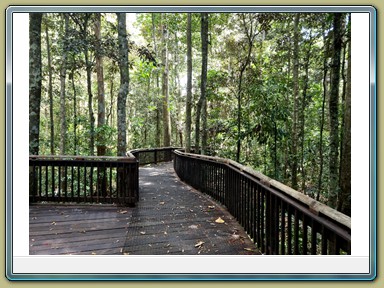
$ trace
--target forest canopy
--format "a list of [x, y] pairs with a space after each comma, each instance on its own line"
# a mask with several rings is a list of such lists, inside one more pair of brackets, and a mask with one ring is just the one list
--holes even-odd
[[351, 18], [349, 13], [76, 13], [31, 13], [29, 32], [30, 41], [29, 92], [30, 101], [29, 130], [30, 154], [51, 155], [125, 155], [126, 151], [138, 148], [177, 146], [189, 151], [228, 158], [253, 168], [350, 216], [351, 175]]

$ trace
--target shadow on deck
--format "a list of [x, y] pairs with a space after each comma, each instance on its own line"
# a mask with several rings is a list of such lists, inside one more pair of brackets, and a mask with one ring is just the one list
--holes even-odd
[[140, 200], [135, 208], [124, 208], [111, 205], [47, 205], [30, 205], [30, 255], [86, 254], [103, 255], [165, 255], [169, 254], [178, 255], [212, 254], [223, 255], [260, 254], [251, 240], [240, 225], [225, 208], [206, 195], [181, 182], [174, 172], [171, 161], [158, 165], [153, 165], [140, 168]]

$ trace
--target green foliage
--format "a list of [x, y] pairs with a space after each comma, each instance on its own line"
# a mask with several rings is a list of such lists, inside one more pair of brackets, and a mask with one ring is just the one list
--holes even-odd
[[[313, 197], [321, 192], [320, 198], [326, 203], [329, 174], [329, 148], [330, 140], [328, 103], [325, 103], [325, 119], [321, 133], [321, 123], [324, 89], [323, 85], [324, 61], [328, 67], [331, 62], [332, 26], [333, 14], [301, 13], [299, 25], [299, 57], [298, 140], [294, 144], [293, 93], [293, 35], [294, 13], [262, 14], [209, 13], [207, 91], [207, 118], [208, 150], [213, 154], [227, 158], [236, 159], [236, 146], [239, 139], [241, 148], [240, 162], [251, 166], [288, 185], [291, 183], [292, 161], [296, 156], [299, 160], [298, 183]], [[139, 13], [132, 27], [128, 27], [129, 47], [129, 93], [126, 106], [127, 134], [127, 149], [161, 146], [163, 137], [161, 81], [164, 65], [161, 61], [162, 44], [161, 39], [162, 25], [166, 24], [168, 31], [167, 39], [169, 67], [169, 110], [172, 124], [171, 145], [184, 145], [186, 88], [186, 37], [187, 13]], [[102, 38], [99, 44], [93, 32], [92, 15], [81, 13], [70, 16], [69, 39], [63, 39], [62, 18], [60, 14], [44, 14], [43, 28], [48, 27], [51, 46], [53, 81], [53, 105], [55, 128], [54, 146], [57, 153], [59, 141], [59, 75], [61, 58], [64, 48], [68, 53], [67, 69], [73, 74], [73, 82], [68, 77], [66, 82], [67, 140], [67, 151], [89, 155], [90, 122], [88, 114], [87, 89], [84, 50], [89, 50], [93, 79], [97, 78], [93, 60], [96, 54], [103, 55], [106, 112], [107, 124], [94, 129], [95, 145], [106, 145], [108, 155], [116, 155], [117, 131], [117, 97], [120, 85], [117, 38], [116, 15], [112, 13], [102, 14], [101, 29]], [[200, 94], [201, 60], [201, 13], [192, 13], [192, 119], [196, 119], [196, 107]], [[41, 102], [40, 141], [40, 154], [50, 154], [50, 141], [49, 101], [47, 94], [47, 51], [44, 37], [42, 37], [43, 91]], [[91, 90], [94, 98], [92, 109], [97, 112], [97, 83], [93, 80]], [[249, 36], [251, 24], [255, 38], [247, 64]], [[320, 147], [323, 151], [323, 166], [322, 177], [319, 184], [320, 164]], [[239, 81], [242, 68], [242, 86], [239, 112], [238, 105]], [[347, 32], [351, 25], [345, 18], [343, 29]], [[290, 155], [295, 144], [298, 151], [297, 155]], [[308, 78], [305, 77], [305, 65], [308, 65]], [[240, 131], [237, 124], [238, 116], [241, 120]], [[344, 114], [340, 113], [338, 120], [342, 122]], [[344, 33], [343, 42], [348, 41]], [[300, 123], [305, 123], [302, 131]], [[192, 140], [196, 131], [192, 130]], [[302, 93], [306, 91], [305, 101]], [[325, 86], [329, 91], [329, 82]]]

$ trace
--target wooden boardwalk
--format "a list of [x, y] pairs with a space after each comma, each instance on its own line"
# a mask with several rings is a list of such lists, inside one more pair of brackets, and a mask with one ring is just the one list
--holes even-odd
[[109, 205], [54, 205], [43, 204], [30, 206], [30, 255], [49, 255], [68, 254], [79, 255], [83, 254], [92, 255], [191, 255], [202, 254], [229, 255], [260, 254], [237, 221], [228, 213], [226, 209], [209, 197], [182, 183], [173, 171], [172, 162], [149, 166], [140, 168], [140, 199], [136, 207], [132, 208]]

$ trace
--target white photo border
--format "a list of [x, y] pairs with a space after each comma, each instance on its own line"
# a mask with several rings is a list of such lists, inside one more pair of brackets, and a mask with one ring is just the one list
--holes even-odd
[[[6, 12], [6, 275], [9, 280], [144, 280], [290, 280], [371, 280], [376, 277], [377, 263], [377, 226], [376, 161], [377, 157], [376, 148], [377, 136], [376, 107], [376, 73], [377, 69], [376, 64], [377, 58], [376, 9], [372, 6], [159, 6], [101, 6], [10, 6]], [[19, 105], [21, 101], [15, 97], [15, 91], [19, 88], [17, 84], [20, 80], [12, 76], [15, 71], [14, 60], [15, 36], [13, 36], [14, 20], [14, 13], [32, 13], [34, 12], [52, 13], [69, 12], [118, 12], [137, 13], [160, 12], [180, 13], [191, 12], [221, 12], [225, 13], [244, 12], [290, 12], [295, 13], [316, 12], [333, 13], [337, 12], [364, 13], [369, 13], [369, 53], [368, 57], [369, 73], [368, 77], [369, 85], [369, 112], [365, 111], [369, 120], [369, 129], [365, 126], [361, 129], [366, 129], [369, 134], [369, 177], [362, 181], [358, 179], [352, 184], [367, 186], [366, 179], [369, 183], [368, 217], [369, 225], [365, 222], [359, 225], [365, 225], [369, 233], [368, 260], [363, 263], [370, 266], [367, 273], [352, 272], [334, 273], [281, 273], [266, 272], [260, 273], [233, 273], [229, 271], [225, 273], [214, 272], [206, 273], [165, 272], [157, 273], [150, 269], [150, 273], [99, 272], [61, 273], [47, 269], [48, 272], [34, 271], [37, 266], [46, 263], [59, 263], [65, 260], [68, 266], [74, 260], [82, 263], [93, 262], [97, 259], [116, 261], [117, 258], [100, 256], [82, 257], [31, 256], [25, 255], [25, 249], [20, 253], [15, 250], [15, 234], [21, 228], [26, 228], [15, 216], [18, 203], [14, 202], [14, 189], [17, 179], [13, 174], [14, 170], [27, 165], [27, 159], [22, 158], [29, 153], [27, 146], [21, 149], [24, 153], [20, 153], [20, 146], [15, 147], [26, 131], [23, 123], [16, 123], [21, 110], [28, 115], [23, 109], [15, 111], [13, 104], [15, 99]], [[338, 261], [338, 257], [328, 256], [314, 256], [314, 259], [305, 256], [307, 263], [322, 261]], [[150, 260], [160, 264], [165, 257], [139, 257], [135, 260], [144, 262]], [[26, 263], [26, 267], [30, 267], [32, 272], [19, 272], [17, 266], [21, 263]], [[352, 262], [355, 249], [352, 245], [352, 255], [345, 259]], [[177, 262], [187, 257], [181, 256], [170, 258]], [[304, 257], [292, 256], [299, 264]], [[270, 256], [271, 261], [277, 258], [281, 259], [288, 256]], [[356, 218], [352, 208], [352, 228]], [[355, 257], [364, 257], [367, 251], [363, 251]], [[188, 260], [198, 264], [197, 258], [193, 257]], [[355, 115], [352, 103], [352, 120]], [[352, 229], [352, 235], [353, 239], [357, 236]], [[216, 257], [219, 261], [223, 261], [223, 257]], [[353, 66], [355, 64], [352, 51]], [[23, 207], [28, 204], [26, 200]], [[358, 112], [362, 107], [357, 107]], [[23, 232], [28, 234], [28, 229]], [[205, 260], [209, 259], [198, 256]]]

